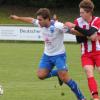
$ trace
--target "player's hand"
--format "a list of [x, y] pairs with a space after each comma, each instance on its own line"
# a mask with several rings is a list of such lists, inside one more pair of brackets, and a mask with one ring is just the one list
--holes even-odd
[[10, 15], [10, 18], [13, 19], [18, 20], [19, 17], [15, 15]]
[[98, 39], [97, 33], [94, 34], [89, 37], [87, 37], [93, 41], [97, 41]]
[[74, 26], [76, 25], [70, 22], [66, 22], [65, 25], [66, 26], [71, 29], [72, 28], [76, 27]]
[[100, 36], [99, 36], [97, 38], [100, 42]]
[[75, 26], [76, 25], [70, 22], [67, 22], [64, 24], [70, 28], [74, 28]]

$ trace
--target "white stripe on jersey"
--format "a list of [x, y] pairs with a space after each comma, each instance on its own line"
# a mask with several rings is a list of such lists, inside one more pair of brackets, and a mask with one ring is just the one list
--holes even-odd
[[98, 17], [94, 17], [96, 18], [92, 21], [91, 26], [97, 29], [98, 31], [98, 27], [97, 27], [93, 25], [95, 21], [96, 21]]
[[94, 23], [94, 21], [96, 21], [98, 17], [95, 17], [91, 24], [91, 27]]
[[81, 43], [81, 51], [83, 55], [85, 52], [85, 50], [84, 43]]
[[100, 42], [98, 41], [96, 41], [96, 50], [100, 50]]
[[83, 17], [81, 17], [77, 19], [78, 23], [78, 24], [82, 29], [85, 24], [87, 30], [88, 28], [89, 30], [89, 24], [85, 21], [81, 18]]
[[89, 51], [87, 52], [91, 52], [92, 50], [92, 44], [91, 40], [88, 40], [87, 42], [88, 46], [87, 50]]

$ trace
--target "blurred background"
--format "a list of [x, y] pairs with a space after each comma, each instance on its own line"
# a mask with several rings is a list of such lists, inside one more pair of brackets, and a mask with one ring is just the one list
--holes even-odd
[[[35, 16], [35, 12], [36, 12], [38, 8], [43, 7], [41, 8], [45, 7], [50, 8], [52, 13], [52, 14], [56, 13], [60, 21], [64, 22], [64, 21], [68, 20], [73, 21], [78, 15], [79, 17], [79, 12], [78, 5], [81, 0], [0, 0], [0, 23], [16, 23], [16, 22], [9, 19], [8, 19], [10, 14], [16, 14], [22, 16]], [[98, 16], [100, 15], [99, 8], [100, 10], [100, 1], [98, 0], [93, 0], [93, 1], [95, 5], [95, 12], [94, 14]]]
[[[0, 0], [0, 4], [3, 5], [11, 5], [24, 6], [39, 7], [48, 7], [52, 8], [53, 6], [53, 8], [62, 7], [60, 8], [66, 7], [71, 8], [72, 7], [76, 8], [75, 7], [77, 8], [77, 6], [81, 0]], [[99, 0], [93, 0], [93, 1], [98, 9], [99, 7], [100, 9], [100, 4]]]

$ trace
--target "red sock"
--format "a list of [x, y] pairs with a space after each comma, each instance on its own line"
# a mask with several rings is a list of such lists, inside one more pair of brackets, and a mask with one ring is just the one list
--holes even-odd
[[97, 84], [94, 77], [90, 77], [89, 79], [88, 77], [88, 86], [93, 97], [94, 98], [98, 98], [98, 93]]

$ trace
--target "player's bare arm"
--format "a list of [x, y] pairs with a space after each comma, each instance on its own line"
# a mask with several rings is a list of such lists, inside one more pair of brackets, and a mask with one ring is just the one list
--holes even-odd
[[10, 18], [16, 20], [22, 21], [23, 22], [32, 23], [34, 19], [35, 18], [29, 17], [22, 17], [14, 15], [10, 15]]
[[80, 28], [81, 27], [77, 26], [74, 24], [70, 22], [66, 22], [65, 25], [69, 27], [71, 31], [71, 34], [79, 36], [85, 36], [89, 39], [93, 41], [100, 40], [100, 37], [97, 36], [97, 32], [98, 30], [96, 28], [92, 27], [88, 30]]
[[64, 26], [69, 28], [70, 30], [70, 34], [72, 34], [78, 36], [85, 36], [79, 32], [78, 31], [73, 28], [75, 28], [75, 24], [74, 24], [70, 22], [66, 22], [64, 25]]
[[90, 29], [89, 30], [83, 29], [78, 26], [75, 26], [74, 29], [78, 31], [88, 38], [89, 39], [93, 41], [96, 41], [100, 39], [98, 35], [97, 34], [98, 30], [94, 27], [90, 27]]

